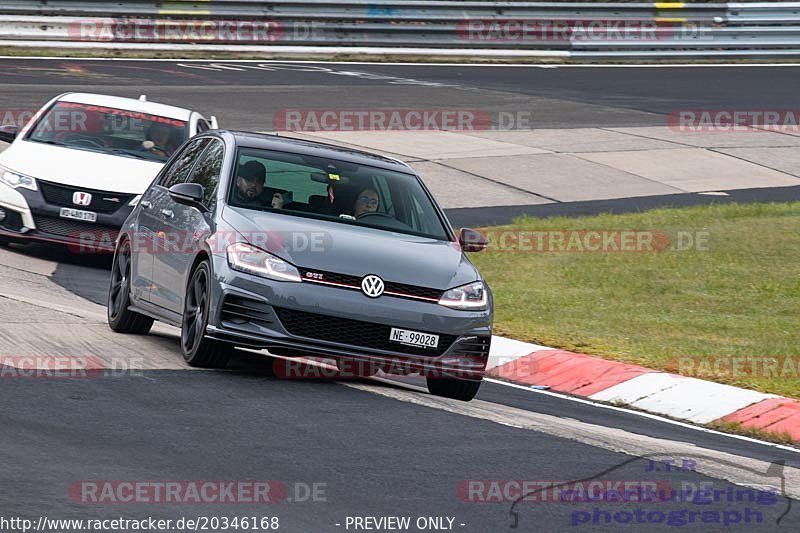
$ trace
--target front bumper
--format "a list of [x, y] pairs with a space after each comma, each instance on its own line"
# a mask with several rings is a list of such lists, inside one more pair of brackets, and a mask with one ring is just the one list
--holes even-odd
[[66, 245], [75, 252], [113, 252], [119, 230], [134, 207], [123, 205], [112, 213], [98, 213], [96, 223], [84, 222], [60, 217], [60, 209], [66, 206], [47, 203], [40, 190], [14, 189], [0, 183], [0, 207], [6, 214], [6, 218], [0, 222], [0, 235], [20, 242], [29, 241], [49, 242]]
[[[212, 338], [241, 346], [270, 350], [273, 354], [294, 357], [328, 357], [336, 359], [352, 359], [385, 369], [401, 369], [408, 372], [419, 372], [427, 376], [473, 380], [482, 380], [488, 360], [492, 329], [491, 307], [484, 311], [462, 311], [446, 308], [437, 304], [388, 296], [372, 299], [359, 292], [304, 282], [299, 283], [273, 282], [254, 276], [231, 270], [223, 257], [215, 257], [216, 290], [212, 297], [212, 310], [206, 335]], [[439, 346], [435, 349], [412, 347], [388, 342], [389, 330], [393, 327], [440, 335]]]

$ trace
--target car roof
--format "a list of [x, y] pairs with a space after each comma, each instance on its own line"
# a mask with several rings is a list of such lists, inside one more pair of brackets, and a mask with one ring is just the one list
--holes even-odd
[[416, 174], [409, 166], [401, 161], [381, 155], [365, 151], [320, 142], [288, 137], [282, 135], [226, 130], [219, 130], [219, 133], [228, 133], [234, 136], [237, 145], [243, 147], [298, 153], [354, 163], [361, 165], [377, 167], [407, 173]]
[[148, 101], [142, 101], [137, 99], [105, 95], [88, 93], [68, 93], [59, 97], [59, 101], [103, 106], [144, 113], [181, 120], [188, 121], [193, 111], [184, 108]]

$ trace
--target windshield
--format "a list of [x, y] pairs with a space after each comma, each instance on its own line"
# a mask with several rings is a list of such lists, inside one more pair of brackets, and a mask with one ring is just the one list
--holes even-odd
[[246, 148], [241, 148], [238, 153], [229, 195], [229, 204], [237, 207], [278, 212], [294, 215], [335, 221], [344, 224], [365, 226], [395, 232], [449, 241], [448, 233], [431, 200], [416, 177], [409, 174], [312, 156]]
[[142, 159], [165, 162], [172, 154], [188, 137], [188, 129], [186, 121], [126, 110], [93, 105], [60, 101], [50, 108], [37, 122], [27, 135], [27, 140]]

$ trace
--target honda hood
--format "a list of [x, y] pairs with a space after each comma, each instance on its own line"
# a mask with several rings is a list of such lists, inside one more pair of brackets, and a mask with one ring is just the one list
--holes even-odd
[[37, 179], [76, 187], [121, 193], [140, 194], [144, 192], [162, 167], [164, 163], [77, 149], [21, 140], [16, 140], [0, 156], [0, 165], [14, 171]]
[[432, 239], [355, 225], [268, 212], [226, 207], [222, 218], [239, 233], [242, 240], [276, 255], [300, 268], [332, 272], [362, 277], [368, 274], [375, 274], [388, 281], [444, 290], [481, 279], [478, 272], [461, 251], [457, 243]]

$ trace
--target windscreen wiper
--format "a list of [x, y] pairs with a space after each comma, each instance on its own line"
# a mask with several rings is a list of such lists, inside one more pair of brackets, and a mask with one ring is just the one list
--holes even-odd
[[140, 159], [151, 159], [136, 151], [119, 148], [109, 148], [108, 151], [137, 158]]

